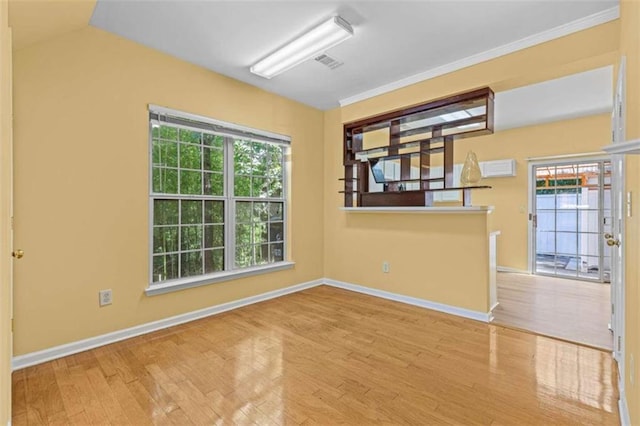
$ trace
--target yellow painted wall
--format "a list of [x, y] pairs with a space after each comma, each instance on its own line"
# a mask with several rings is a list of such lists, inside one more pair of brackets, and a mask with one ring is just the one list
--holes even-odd
[[[323, 113], [179, 60], [95, 28], [89, 27], [14, 51], [15, 159], [15, 241], [27, 253], [15, 270], [15, 356], [323, 277]], [[297, 262], [293, 269], [151, 297], [143, 295], [148, 279], [148, 103], [152, 103], [292, 136], [292, 169], [290, 243], [291, 260]], [[98, 308], [98, 289], [113, 288], [114, 305]]]
[[[342, 141], [342, 131], [340, 109], [325, 112], [325, 160], [326, 191], [325, 202], [325, 258], [325, 274], [328, 278], [464, 308], [485, 313], [489, 311], [488, 280], [488, 236], [490, 221], [485, 214], [457, 215], [396, 213], [361, 213], [340, 211], [343, 200], [338, 179], [343, 173], [341, 165], [342, 145], [332, 141]], [[390, 265], [390, 273], [383, 273], [381, 264], [386, 260]], [[464, 267], [460, 262], [464, 258]]]
[[[508, 55], [325, 113], [325, 275], [331, 278], [481, 311], [485, 304], [477, 289], [483, 287], [484, 276], [473, 275], [479, 266], [459, 262], [455, 253], [469, 248], [464, 244], [478, 244], [481, 232], [459, 219], [445, 216], [413, 216], [393, 214], [361, 215], [340, 211], [344, 198], [337, 192], [341, 189], [342, 163], [342, 124], [384, 112], [484, 86], [490, 86], [497, 92], [598, 67], [614, 64], [617, 58], [620, 26], [618, 20]], [[609, 141], [610, 118], [606, 115], [597, 116], [499, 132], [493, 135], [456, 142], [456, 162], [463, 162], [467, 150], [473, 148], [481, 161], [504, 158], [517, 158], [518, 164], [517, 177], [486, 180], [496, 188], [474, 192], [474, 204], [496, 205], [496, 211], [491, 216], [492, 228], [504, 232], [498, 238], [498, 265], [527, 270], [527, 215], [520, 212], [520, 206], [527, 206], [526, 157], [597, 151]], [[382, 275], [381, 264], [383, 260], [390, 260], [391, 273]], [[470, 233], [465, 240], [461, 238], [460, 230]]]
[[86, 27], [91, 17], [97, 0], [8, 0], [9, 6], [9, 24], [13, 30], [12, 39], [14, 49], [19, 49], [27, 46], [59, 35]]
[[523, 271], [528, 269], [528, 176], [528, 158], [561, 155], [565, 154], [598, 152], [607, 142], [610, 135], [610, 113], [571, 120], [549, 123], [497, 132], [492, 135], [459, 140], [455, 144], [455, 163], [463, 163], [467, 152], [472, 149], [477, 154], [479, 162], [510, 158], [515, 159], [517, 168], [515, 177], [483, 179], [480, 184], [492, 186], [492, 189], [474, 191], [472, 198], [474, 205], [494, 205], [493, 226], [501, 231], [497, 246], [497, 265]]
[[[640, 353], [640, 317], [638, 313], [640, 306], [640, 293], [638, 289], [640, 282], [640, 273], [637, 260], [640, 256], [640, 216], [638, 208], [640, 201], [640, 158], [635, 155], [627, 155], [626, 160], [626, 191], [631, 191], [634, 203], [633, 216], [626, 219], [624, 241], [626, 265], [625, 278], [625, 317], [625, 364], [627, 369], [624, 380], [625, 384], [626, 399], [628, 404], [631, 424], [635, 425], [640, 424], [640, 387], [638, 369]], [[624, 0], [620, 2], [621, 14], [620, 51], [626, 58], [626, 138], [630, 140], [640, 138], [640, 85], [640, 2], [636, 0], [632, 1]], [[632, 357], [634, 360], [635, 368], [632, 367]], [[631, 375], [634, 379], [632, 384]]]
[[12, 249], [10, 224], [11, 216], [11, 173], [12, 169], [11, 156], [12, 143], [11, 114], [12, 101], [11, 92], [11, 36], [7, 16], [7, 3], [0, 0], [0, 233], [2, 237], [0, 241], [0, 424], [7, 424], [11, 417], [11, 372], [12, 336], [10, 323], [11, 313], [11, 258], [10, 253]]

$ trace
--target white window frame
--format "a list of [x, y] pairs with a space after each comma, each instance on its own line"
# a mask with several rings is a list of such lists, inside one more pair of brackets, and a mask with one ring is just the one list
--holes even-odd
[[[213, 119], [207, 117], [149, 104], [149, 135], [148, 139], [149, 179], [149, 208], [148, 227], [149, 231], [148, 258], [148, 285], [144, 292], [149, 296], [270, 272], [293, 268], [295, 263], [290, 260], [288, 237], [288, 194], [289, 176], [287, 164], [291, 139], [287, 136]], [[224, 271], [153, 283], [153, 258], [154, 200], [159, 198], [190, 199], [188, 194], [165, 195], [153, 193], [153, 134], [152, 129], [154, 124], [162, 124], [184, 129], [221, 135], [224, 139], [224, 187], [222, 196], [204, 196], [208, 199], [224, 201], [224, 219], [225, 223], [224, 248]], [[283, 203], [283, 260], [263, 265], [235, 268], [235, 207], [237, 201], [279, 202]], [[234, 193], [234, 156], [230, 149], [236, 139], [277, 144], [283, 146], [283, 179], [282, 198], [264, 197], [236, 197]], [[183, 125], [165, 121], [167, 117], [194, 121], [201, 125], [206, 125], [207, 129]], [[159, 118], [164, 116], [165, 120], [160, 121], [150, 118], [152, 114]]]

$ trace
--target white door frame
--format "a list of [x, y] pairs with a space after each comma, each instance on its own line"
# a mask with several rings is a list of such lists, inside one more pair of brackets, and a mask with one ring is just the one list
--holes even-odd
[[535, 214], [535, 191], [534, 191], [536, 180], [534, 174], [534, 168], [537, 166], [552, 164], [571, 164], [575, 162], [592, 161], [608, 161], [612, 158], [609, 154], [596, 153], [582, 153], [578, 154], [573, 154], [544, 157], [529, 158], [528, 161], [528, 273], [532, 274], [535, 268], [536, 256], [536, 240], [535, 229], [533, 225], [533, 218]]
[[[616, 209], [615, 217], [620, 220], [614, 220], [613, 229], [614, 238], [621, 242], [612, 255], [612, 325], [614, 336], [614, 345], [613, 356], [618, 365], [619, 379], [619, 392], [624, 395], [625, 361], [625, 260], [624, 254], [625, 216], [630, 216], [631, 213], [627, 198], [625, 196], [625, 157], [621, 154], [612, 154], [612, 205], [612, 209]], [[612, 114], [612, 144], [625, 143], [626, 119], [626, 104], [625, 100], [626, 94], [626, 57], [622, 56], [620, 60], [617, 78], [614, 93], [614, 102]]]

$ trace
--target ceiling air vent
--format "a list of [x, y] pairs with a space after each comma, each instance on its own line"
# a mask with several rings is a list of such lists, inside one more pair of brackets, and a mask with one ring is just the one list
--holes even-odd
[[324, 65], [333, 70], [334, 69], [338, 68], [339, 66], [343, 65], [343, 63], [336, 59], [329, 56], [330, 55], [324, 54], [322, 54], [314, 58], [316, 61]]

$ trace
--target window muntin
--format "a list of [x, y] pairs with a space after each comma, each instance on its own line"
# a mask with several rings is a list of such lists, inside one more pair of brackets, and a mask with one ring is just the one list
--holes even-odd
[[248, 201], [236, 201], [235, 206], [236, 216], [235, 220], [236, 228], [236, 245], [235, 266], [240, 268], [283, 261], [284, 247], [284, 220], [283, 215], [284, 203], [280, 202]]
[[151, 136], [151, 201], [152, 217], [151, 283], [156, 284], [174, 280], [202, 278], [212, 274], [285, 261], [285, 188], [284, 159], [286, 146], [174, 125], [152, 121]]

